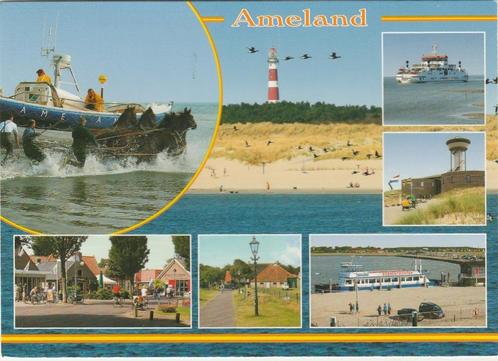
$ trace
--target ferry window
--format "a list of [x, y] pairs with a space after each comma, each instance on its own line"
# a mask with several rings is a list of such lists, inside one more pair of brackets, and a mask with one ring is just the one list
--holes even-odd
[[412, 277], [408, 277], [407, 276], [406, 281], [412, 281], [413, 280]]
[[418, 281], [419, 279], [419, 277], [417, 276], [415, 277], [413, 277], [414, 282], [415, 281]]
[[394, 282], [398, 282], [398, 278], [393, 278], [392, 281]]
[[371, 284], [375, 283], [375, 279], [370, 279], [369, 282]]
[[351, 285], [352, 283], [352, 281], [350, 280], [346, 280], [346, 282], [344, 282], [348, 285]]
[[387, 278], [386, 277], [385, 282], [391, 282], [391, 278]]

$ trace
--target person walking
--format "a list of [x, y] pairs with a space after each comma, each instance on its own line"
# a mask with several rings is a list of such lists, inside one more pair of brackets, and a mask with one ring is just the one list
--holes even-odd
[[17, 126], [14, 122], [14, 117], [12, 113], [10, 113], [5, 121], [0, 123], [0, 146], [6, 150], [6, 154], [1, 163], [3, 165], [9, 156], [13, 155], [14, 143], [19, 147], [19, 139]]
[[32, 118], [28, 123], [28, 127], [24, 131], [22, 137], [22, 143], [24, 152], [27, 157], [32, 160], [39, 162], [43, 161], [45, 158], [45, 156], [41, 150], [35, 142], [35, 138], [41, 134], [36, 134], [36, 121]]
[[388, 307], [387, 309], [387, 305], [385, 302], [383, 306], [383, 311], [384, 315], [387, 315]]
[[80, 117], [79, 124], [74, 127], [72, 132], [72, 136], [73, 140], [72, 149], [77, 161], [77, 167], [83, 168], [86, 161], [87, 145], [92, 144], [98, 147], [98, 144], [96, 140], [94, 135], [85, 127], [86, 123], [86, 119], [84, 117]]
[[353, 313], [353, 305], [350, 301], [349, 305], [350, 313]]
[[391, 315], [392, 309], [391, 305], [389, 302], [387, 306], [388, 314], [389, 315]]
[[381, 316], [382, 314], [382, 309], [381, 305], [378, 305], [377, 312], [378, 312], [378, 316]]

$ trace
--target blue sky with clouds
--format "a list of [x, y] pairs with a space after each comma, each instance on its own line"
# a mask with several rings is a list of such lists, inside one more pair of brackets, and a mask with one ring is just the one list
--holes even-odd
[[[445, 141], [458, 136], [468, 138], [471, 142], [466, 154], [467, 170], [485, 170], [485, 142], [484, 133], [480, 132], [452, 132], [446, 133], [384, 133], [384, 188], [389, 189], [387, 185], [390, 178], [399, 174], [402, 179], [413, 177], [418, 177], [429, 176], [443, 173], [449, 171], [450, 167], [450, 153]], [[400, 188], [400, 183], [393, 184], [393, 188]]]
[[[249, 244], [251, 242], [253, 235], [200, 235], [198, 243], [199, 253], [199, 264], [222, 267], [228, 264], [232, 264], [235, 259], [240, 259], [248, 263], [252, 255]], [[270, 263], [278, 261], [283, 264], [295, 266], [300, 266], [301, 262], [301, 248], [300, 235], [255, 235], [257, 240], [260, 242], [258, 255], [261, 259], [257, 262], [264, 263]]]
[[[196, 3], [202, 15], [225, 16], [225, 23], [209, 25], [219, 51], [224, 78], [225, 103], [262, 102], [266, 101], [267, 83], [267, 68], [266, 55], [269, 47], [276, 47], [281, 57], [289, 55], [296, 56], [308, 53], [313, 57], [306, 61], [298, 59], [280, 63], [279, 72], [280, 95], [282, 100], [297, 101], [322, 101], [339, 104], [381, 105], [381, 32], [440, 31], [487, 31], [487, 56], [488, 70], [486, 77], [496, 77], [496, 23], [491, 22], [417, 23], [382, 23], [379, 18], [384, 15], [496, 14], [496, 3], [491, 1], [458, 2], [390, 1], [373, 2], [328, 2], [226, 2], [222, 4], [218, 2]], [[294, 28], [250, 29], [246, 27], [233, 28], [229, 27], [244, 6], [254, 15], [269, 14], [291, 15], [302, 14], [303, 8], [311, 8], [313, 14], [352, 14], [364, 6], [367, 10], [368, 27], [359, 29], [345, 28]], [[488, 112], [496, 103], [496, 86], [488, 86]], [[332, 62], [327, 57], [332, 50], [342, 55], [342, 59]], [[256, 54], [248, 54], [246, 46], [254, 46], [261, 51]], [[469, 44], [460, 44], [466, 51]], [[415, 52], [418, 58], [421, 50], [417, 48]], [[428, 43], [429, 51], [432, 43]]]
[[454, 247], [465, 246], [483, 248], [486, 246], [485, 239], [485, 235], [481, 234], [364, 234], [360, 235], [310, 235], [310, 246], [327, 246], [331, 247], [338, 246], [351, 246], [356, 247], [360, 246], [391, 247], [412, 246], [424, 247], [437, 246]]
[[83, 91], [91, 87], [99, 88], [98, 77], [102, 72], [108, 76], [106, 87], [106, 100], [147, 102], [152, 101], [201, 102], [216, 102], [218, 98], [218, 81], [213, 54], [203, 29], [185, 2], [13, 2], [1, 4], [0, 15], [0, 85], [4, 90], [4, 94], [12, 94], [18, 82], [36, 79], [35, 71], [42, 66], [52, 76], [48, 60], [40, 55], [44, 27], [57, 23], [56, 51], [71, 55], [74, 69]]

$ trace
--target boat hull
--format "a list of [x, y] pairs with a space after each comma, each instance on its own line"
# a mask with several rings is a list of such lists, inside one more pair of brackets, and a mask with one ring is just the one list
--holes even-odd
[[[15, 118], [34, 119], [41, 127], [46, 126], [52, 126], [56, 124], [62, 127], [72, 127], [79, 123], [80, 117], [84, 117], [87, 121], [86, 127], [96, 129], [111, 128], [119, 118], [120, 113], [111, 113], [87, 111], [80, 111], [29, 103], [8, 98], [1, 97], [0, 100], [0, 112], [12, 112]], [[163, 117], [166, 113], [156, 114], [159, 119]], [[141, 114], [137, 114], [139, 117]]]

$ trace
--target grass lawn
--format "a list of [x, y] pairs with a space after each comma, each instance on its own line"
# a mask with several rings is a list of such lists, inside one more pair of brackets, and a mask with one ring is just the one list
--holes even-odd
[[283, 295], [283, 291], [279, 289], [274, 289], [258, 290], [259, 308], [259, 317], [254, 316], [254, 290], [250, 289], [247, 297], [236, 291], [233, 292], [233, 296], [236, 324], [237, 327], [299, 327], [301, 323], [300, 302], [300, 290], [290, 290], [290, 300], [284, 300], [281, 296]]
[[441, 194], [433, 199], [438, 201], [424, 209], [420, 209], [410, 213], [399, 220], [396, 224], [481, 224], [485, 223], [485, 191], [483, 186], [463, 189], [455, 189]]
[[[176, 308], [176, 312], [180, 313], [180, 321], [185, 324], [190, 325], [191, 321], [190, 319], [191, 315], [191, 307], [187, 306], [180, 306]], [[156, 307], [155, 312], [156, 314], [164, 316], [168, 316], [168, 318], [170, 318], [175, 319], [176, 315], [176, 313], [170, 313], [164, 312], [157, 308]]]
[[199, 293], [200, 306], [202, 306], [212, 299], [217, 296], [220, 292], [218, 289], [214, 289], [200, 288]]

